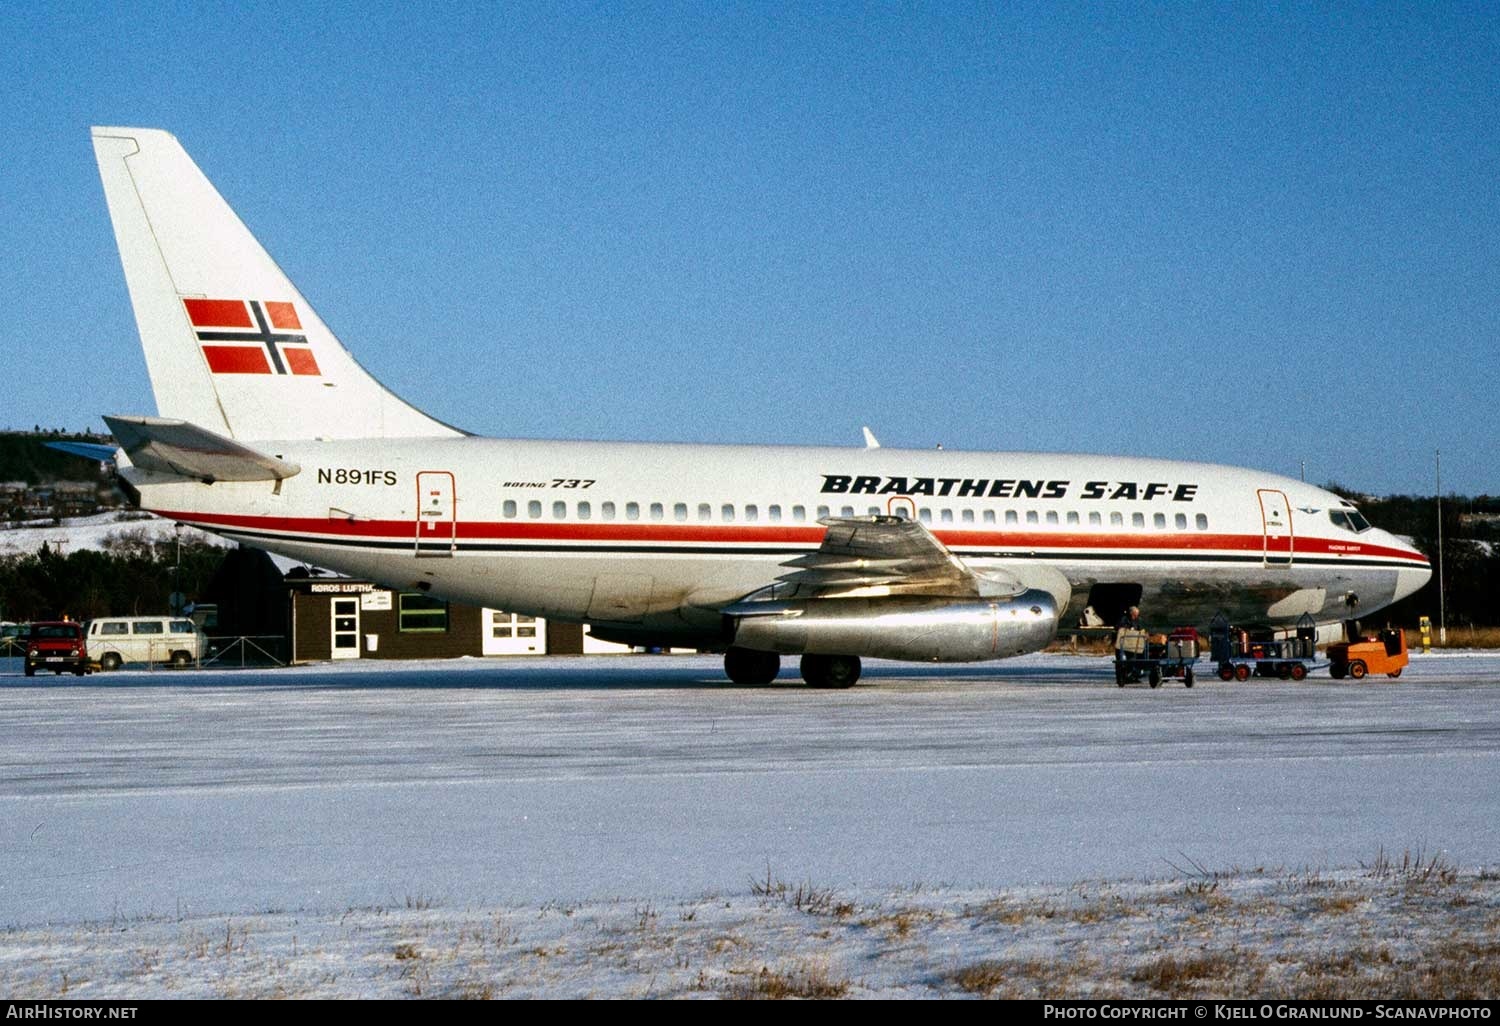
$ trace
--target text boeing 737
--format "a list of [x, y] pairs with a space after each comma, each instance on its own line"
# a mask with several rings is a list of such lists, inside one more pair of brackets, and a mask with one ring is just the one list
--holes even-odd
[[1220, 609], [1241, 625], [1287, 626], [1306, 613], [1325, 624], [1372, 612], [1418, 589], [1431, 575], [1425, 556], [1366, 521], [1338, 495], [1282, 476], [1216, 465], [1088, 455], [530, 441], [475, 438], [427, 416], [389, 392], [357, 364], [171, 136], [156, 129], [94, 128], [93, 141], [160, 416], [107, 416], [120, 447], [119, 474], [143, 508], [265, 550], [436, 597], [594, 625], [596, 637], [726, 651], [726, 672], [735, 682], [769, 682], [783, 654], [800, 655], [802, 675], [813, 686], [848, 686], [858, 678], [861, 656], [924, 661], [975, 661], [1037, 651], [1090, 604], [1107, 616], [1136, 601], [1159, 623], [1204, 625]]

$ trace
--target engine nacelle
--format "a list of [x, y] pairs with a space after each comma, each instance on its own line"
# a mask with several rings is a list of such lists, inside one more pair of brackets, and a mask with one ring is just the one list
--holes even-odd
[[1054, 638], [1060, 613], [1051, 593], [1034, 588], [1011, 598], [956, 601], [917, 597], [862, 599], [829, 599], [807, 602], [776, 603], [776, 612], [739, 617], [733, 644], [749, 649], [790, 654], [821, 654], [938, 662], [973, 662], [1008, 657], [1040, 650]]

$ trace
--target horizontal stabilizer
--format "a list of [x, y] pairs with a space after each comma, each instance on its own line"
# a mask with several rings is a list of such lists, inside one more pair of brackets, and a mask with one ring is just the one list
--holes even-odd
[[105, 421], [134, 466], [143, 470], [213, 483], [217, 481], [268, 481], [289, 478], [300, 472], [299, 466], [256, 451], [242, 444], [185, 421], [141, 416], [104, 416]]
[[103, 462], [115, 460], [118, 447], [114, 445], [65, 441], [52, 441], [43, 443], [49, 448], [96, 462]]

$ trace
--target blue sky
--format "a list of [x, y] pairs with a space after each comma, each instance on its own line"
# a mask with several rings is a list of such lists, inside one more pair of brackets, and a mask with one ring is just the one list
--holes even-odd
[[419, 407], [473, 432], [511, 436], [857, 445], [865, 423], [888, 445], [1131, 453], [1255, 466], [1380, 493], [1430, 491], [1439, 446], [1445, 491], [1500, 492], [1500, 380], [1500, 6], [925, 4], [900, 5], [276, 4], [28, 5], [0, 3], [6, 158], [0, 162], [0, 347], [7, 369], [0, 426], [99, 426], [98, 413], [154, 411], [87, 133], [90, 123], [170, 129], [364, 365]]

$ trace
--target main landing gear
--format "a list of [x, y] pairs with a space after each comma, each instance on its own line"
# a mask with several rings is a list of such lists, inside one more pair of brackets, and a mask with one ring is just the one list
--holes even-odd
[[[861, 671], [861, 660], [856, 656], [810, 655], [802, 656], [800, 668], [802, 677], [809, 686], [817, 688], [840, 689], [852, 687], [858, 681]], [[743, 686], [766, 686], [775, 679], [780, 669], [780, 656], [775, 653], [732, 647], [725, 654], [725, 673], [733, 683]]]

